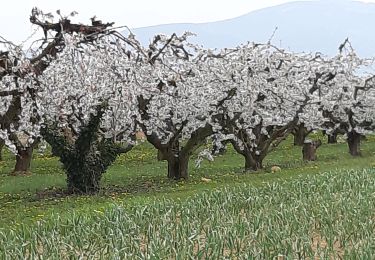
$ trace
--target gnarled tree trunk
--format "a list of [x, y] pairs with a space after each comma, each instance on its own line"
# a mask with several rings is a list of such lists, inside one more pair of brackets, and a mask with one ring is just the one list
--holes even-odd
[[[196, 143], [190, 139], [184, 147], [180, 147], [179, 141], [176, 140], [167, 144], [159, 145], [154, 145], [158, 150], [157, 160], [162, 161], [167, 161], [168, 166], [168, 170], [167, 177], [170, 179], [178, 180], [183, 179], [188, 179], [189, 177], [188, 166], [190, 157], [195, 148], [189, 145], [189, 142], [194, 142], [194, 146], [200, 146], [198, 145], [204, 141], [199, 139]], [[149, 136], [148, 138], [153, 138]]]
[[353, 130], [347, 134], [347, 141], [349, 149], [349, 153], [353, 156], [361, 156], [360, 145], [361, 137], [362, 136]]
[[303, 146], [305, 140], [308, 134], [310, 133], [304, 125], [302, 122], [301, 124], [296, 126], [292, 132], [292, 133], [294, 137], [294, 145], [299, 146]]
[[184, 156], [180, 156], [176, 157], [172, 155], [173, 156], [168, 156], [167, 163], [168, 161], [168, 178], [177, 180], [184, 179], [188, 179], [188, 168], [189, 158], [188, 158]]
[[28, 147], [23, 149], [19, 148], [18, 150], [18, 154], [16, 156], [16, 162], [15, 167], [12, 173], [10, 174], [15, 175], [26, 174], [30, 173], [30, 169], [33, 151], [33, 147]]
[[317, 159], [316, 151], [319, 147], [321, 145], [321, 141], [319, 140], [317, 141], [305, 141], [305, 142], [302, 149], [303, 159], [305, 161], [316, 161]]
[[167, 177], [171, 179], [177, 180], [184, 179], [188, 179], [189, 175], [188, 172], [188, 168], [189, 160], [190, 156], [186, 154], [185, 155], [183, 151], [180, 151], [180, 145], [177, 139], [173, 142], [169, 142], [166, 146], [162, 147], [162, 149], [158, 150], [158, 159], [161, 160], [166, 160], [168, 165], [168, 172]]
[[264, 158], [260, 156], [254, 156], [248, 153], [247, 153], [243, 155], [245, 158], [245, 171], [257, 171], [263, 168], [263, 160]]
[[232, 139], [231, 138], [231, 142], [235, 150], [245, 158], [245, 171], [257, 171], [263, 168], [263, 161], [267, 155], [285, 139], [292, 130], [295, 124], [295, 120], [286, 125], [282, 127], [272, 126], [268, 126], [267, 131], [269, 135], [262, 134], [262, 125], [260, 124], [255, 128], [253, 129], [253, 133], [256, 137], [256, 147], [254, 144], [246, 145], [252, 142], [250, 137], [245, 130], [241, 130], [236, 132], [237, 138], [241, 140], [244, 145], [240, 145], [236, 140]]
[[101, 178], [108, 168], [115, 160], [119, 154], [125, 153], [131, 150], [133, 146], [129, 144], [125, 146], [115, 143], [112, 138], [105, 138], [100, 131], [100, 126], [103, 115], [107, 107], [105, 103], [96, 106], [96, 114], [92, 113], [88, 122], [80, 127], [80, 131], [72, 131], [71, 134], [75, 134], [74, 138], [67, 133], [65, 128], [60, 128], [57, 123], [48, 125], [43, 128], [41, 132], [44, 138], [51, 146], [53, 154], [56, 154], [60, 159], [67, 175], [67, 182], [68, 190], [73, 193], [93, 193], [99, 191]]

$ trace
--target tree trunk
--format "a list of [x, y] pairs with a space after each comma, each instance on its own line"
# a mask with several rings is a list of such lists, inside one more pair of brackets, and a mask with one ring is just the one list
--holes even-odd
[[349, 153], [353, 156], [361, 156], [360, 146], [361, 136], [361, 135], [354, 131], [352, 131], [347, 134], [347, 141], [349, 149]]
[[337, 142], [337, 134], [338, 133], [334, 132], [331, 134], [327, 134], [328, 138], [327, 140], [328, 144], [336, 144]]
[[157, 153], [157, 160], [160, 161], [164, 161], [168, 159], [166, 157], [161, 150], [158, 150]]
[[3, 148], [5, 145], [5, 141], [1, 139], [0, 140], [0, 161], [4, 160], [3, 159], [2, 156], [2, 152]]
[[244, 155], [245, 159], [245, 171], [257, 171], [263, 168], [263, 158], [260, 156], [254, 156], [250, 154], [246, 154]]
[[28, 147], [24, 149], [18, 149], [18, 153], [16, 156], [16, 164], [14, 170], [11, 174], [13, 175], [28, 174], [30, 173], [30, 168], [32, 157], [33, 151], [33, 147]]
[[181, 156], [177, 157], [173, 155], [169, 155], [167, 160], [168, 162], [168, 178], [177, 180], [184, 179], [188, 179], [188, 168], [189, 158]]
[[95, 168], [93, 169], [82, 167], [82, 169], [77, 168], [73, 168], [67, 169], [67, 181], [68, 191], [72, 193], [85, 194], [94, 193], [99, 191], [100, 187], [100, 182], [102, 175], [97, 173], [96, 169]]
[[304, 124], [299, 124], [293, 132], [294, 140], [294, 145], [297, 146], [303, 146], [304, 144], [305, 139], [307, 136], [309, 132], [305, 126], [304, 128]]
[[316, 151], [321, 144], [321, 141], [319, 140], [317, 141], [305, 141], [305, 142], [302, 149], [303, 159], [305, 161], [316, 161], [317, 159]]

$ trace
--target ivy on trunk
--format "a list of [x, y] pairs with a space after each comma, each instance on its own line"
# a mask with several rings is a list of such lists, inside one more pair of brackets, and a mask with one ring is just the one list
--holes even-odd
[[66, 129], [59, 128], [56, 124], [47, 126], [42, 131], [43, 136], [52, 148], [52, 153], [59, 157], [67, 175], [67, 182], [68, 190], [73, 193], [90, 193], [97, 192], [100, 188], [100, 182], [103, 174], [114, 161], [119, 154], [128, 152], [133, 147], [130, 145], [123, 147], [115, 142], [111, 139], [106, 138], [99, 132], [100, 128], [101, 119], [105, 111], [105, 105], [98, 105], [95, 114], [91, 114], [88, 123], [80, 127], [80, 130], [75, 133], [66, 134]]

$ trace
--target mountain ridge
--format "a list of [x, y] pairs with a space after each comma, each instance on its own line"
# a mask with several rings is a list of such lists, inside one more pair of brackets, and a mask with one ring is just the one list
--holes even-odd
[[280, 47], [300, 52], [321, 52], [327, 55], [336, 55], [338, 46], [348, 37], [355, 48], [361, 56], [367, 57], [375, 55], [375, 35], [371, 34], [370, 25], [375, 23], [375, 4], [343, 0], [319, 0], [317, 1], [299, 1], [287, 3], [254, 11], [237, 17], [215, 22], [199, 23], [182, 23], [157, 25], [132, 29], [133, 32], [142, 43], [147, 44], [152, 36], [159, 33], [170, 34], [174, 33], [180, 34], [187, 30], [197, 34], [191, 41], [209, 48], [215, 48], [232, 47], [249, 41], [260, 42], [268, 42], [276, 27], [278, 28], [272, 39], [272, 43]]

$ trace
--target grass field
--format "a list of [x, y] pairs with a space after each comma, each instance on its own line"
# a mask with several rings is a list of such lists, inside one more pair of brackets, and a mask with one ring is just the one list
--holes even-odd
[[[65, 257], [104, 257], [117, 258], [186, 259], [190, 258], [213, 259], [218, 257], [270, 259], [279, 255], [283, 259], [305, 258], [313, 256], [342, 258], [370, 259], [375, 253], [374, 219], [375, 205], [375, 141], [372, 136], [362, 145], [363, 155], [360, 159], [348, 156], [346, 144], [324, 145], [318, 150], [318, 162], [302, 163], [300, 147], [292, 147], [290, 139], [267, 158], [264, 170], [256, 174], [242, 172], [243, 160], [230, 149], [226, 155], [217, 158], [215, 162], [204, 162], [201, 168], [196, 169], [192, 160], [190, 169], [191, 177], [189, 181], [177, 182], [166, 180], [166, 163], [156, 161], [156, 152], [147, 144], [140, 145], [128, 154], [120, 157], [104, 176], [102, 192], [94, 196], [66, 196], [63, 190], [65, 186], [65, 177], [56, 158], [45, 155], [36, 155], [32, 166], [33, 176], [7, 176], [13, 164], [10, 155], [6, 153], [6, 160], [0, 164], [0, 259], [15, 256], [19, 258], [40, 254], [46, 257], [54, 258], [61, 254]], [[282, 168], [281, 172], [271, 173], [269, 168], [275, 164]], [[201, 180], [202, 176], [211, 179], [208, 183]]]

